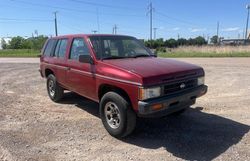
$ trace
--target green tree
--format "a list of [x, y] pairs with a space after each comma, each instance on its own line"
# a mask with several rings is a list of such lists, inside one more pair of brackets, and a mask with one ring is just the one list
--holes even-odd
[[178, 46], [178, 44], [176, 40], [172, 38], [170, 39], [165, 41], [165, 46], [170, 48], [174, 48]]
[[212, 44], [217, 44], [218, 42], [218, 36], [216, 35], [214, 36], [210, 39], [210, 40]]
[[204, 37], [200, 36], [199, 36], [195, 38], [195, 45], [198, 45], [199, 46], [207, 44], [207, 43]]
[[40, 36], [28, 39], [32, 42], [32, 49], [38, 50], [42, 49], [43, 46], [45, 42], [48, 38], [48, 37], [41, 35]]
[[181, 38], [177, 40], [178, 47], [179, 46], [183, 46], [188, 44], [188, 40], [184, 39], [185, 38]]
[[22, 49], [23, 48], [23, 44], [25, 40], [25, 39], [19, 36], [15, 37], [13, 37], [10, 42], [9, 44], [9, 48], [12, 49]]
[[15, 37], [14, 36], [11, 40], [8, 48], [13, 49], [28, 49], [41, 50], [45, 42], [48, 38], [48, 37], [41, 35], [42, 36], [27, 38], [29, 39], [25, 39], [19, 36]]
[[8, 46], [5, 40], [3, 38], [1, 39], [1, 43], [2, 47], [1, 45], [2, 49], [7, 49], [8, 47]]

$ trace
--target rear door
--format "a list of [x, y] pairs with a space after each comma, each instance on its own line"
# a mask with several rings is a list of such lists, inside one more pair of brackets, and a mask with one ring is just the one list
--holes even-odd
[[80, 37], [78, 38], [74, 38], [71, 43], [71, 46], [68, 60], [67, 61], [68, 70], [66, 75], [67, 83], [73, 91], [74, 91], [86, 97], [91, 99], [95, 98], [96, 81], [95, 76], [95, 65], [94, 65], [87, 63], [80, 63], [79, 60], [79, 55], [91, 55], [90, 53], [90, 49], [86, 42], [84, 38]]
[[53, 62], [57, 69], [56, 73], [57, 81], [62, 85], [67, 87], [66, 76], [67, 69], [68, 69], [66, 65], [66, 56], [68, 51], [69, 53], [69, 45], [70, 47], [69, 40], [66, 38], [61, 38], [63, 39], [58, 39], [54, 52], [53, 57]]

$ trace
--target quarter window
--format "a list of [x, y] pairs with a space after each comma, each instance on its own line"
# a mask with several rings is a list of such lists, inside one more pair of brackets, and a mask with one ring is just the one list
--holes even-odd
[[55, 48], [56, 42], [58, 40], [53, 39], [49, 39], [51, 40], [48, 40], [48, 42], [45, 48], [44, 53], [45, 56], [51, 56], [52, 55]]
[[56, 56], [62, 58], [64, 57], [66, 53], [68, 40], [66, 39], [62, 39], [58, 41], [55, 52], [54, 56]]
[[79, 59], [79, 55], [90, 55], [90, 53], [88, 47], [83, 38], [75, 38], [73, 41], [70, 53], [70, 59], [77, 60]]

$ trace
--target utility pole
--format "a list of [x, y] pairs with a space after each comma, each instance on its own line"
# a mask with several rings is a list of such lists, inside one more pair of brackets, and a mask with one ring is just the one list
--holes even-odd
[[156, 30], [159, 28], [153, 28], [154, 32], [154, 40], [156, 40]]
[[152, 44], [152, 31], [153, 21], [152, 23], [153, 19], [152, 21], [153, 15], [153, 10], [154, 10], [152, 6], [152, 2], [150, 2], [149, 7], [149, 11], [148, 12], [150, 16], [149, 15], [150, 19], [150, 36], [151, 46]]
[[35, 30], [34, 32], [36, 35], [37, 38], [38, 36], [38, 30]]
[[218, 20], [217, 25], [217, 44], [221, 43], [219, 42], [220, 40], [219, 36], [219, 32], [220, 22]]
[[55, 28], [55, 35], [58, 36], [57, 22], [57, 15], [58, 11], [56, 11], [54, 12], [55, 20], [54, 18]]
[[92, 30], [92, 33], [96, 34], [98, 31], [96, 30]]
[[100, 27], [99, 16], [99, 12], [98, 8], [96, 8], [97, 22], [98, 33], [100, 34]]
[[248, 11], [247, 18], [246, 26], [245, 35], [245, 40], [247, 40], [248, 36], [248, 27], [249, 19], [250, 5], [247, 5], [246, 7]]
[[117, 34], [117, 30], [118, 28], [116, 24], [115, 24], [113, 28], [113, 34]]

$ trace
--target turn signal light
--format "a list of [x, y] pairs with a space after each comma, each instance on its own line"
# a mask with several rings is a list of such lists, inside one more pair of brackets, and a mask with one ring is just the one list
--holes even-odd
[[152, 105], [151, 108], [154, 110], [158, 110], [163, 108], [163, 104], [154, 104], [156, 105]]

